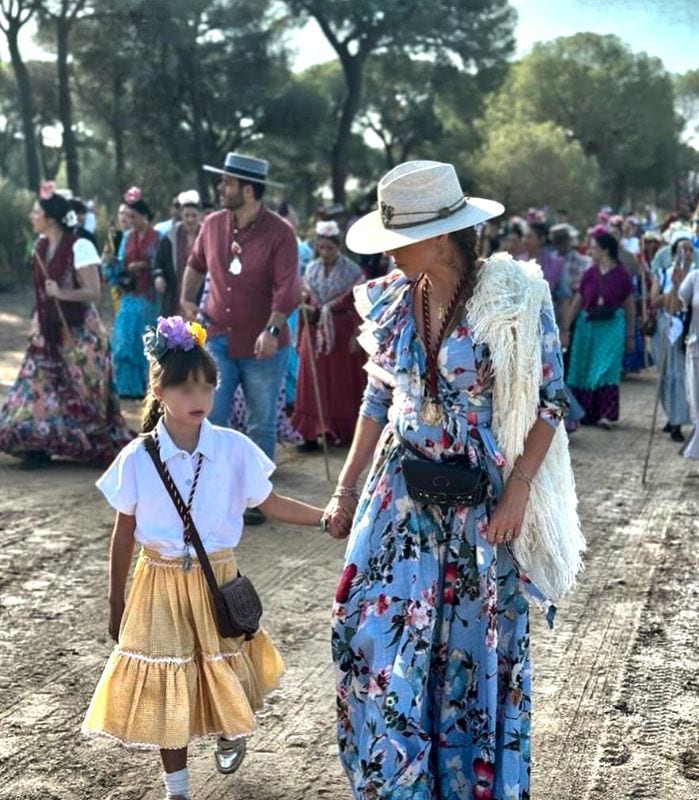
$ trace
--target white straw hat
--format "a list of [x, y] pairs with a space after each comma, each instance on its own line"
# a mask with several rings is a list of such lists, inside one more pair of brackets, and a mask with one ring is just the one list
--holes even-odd
[[378, 209], [364, 216], [352, 225], [347, 234], [346, 243], [350, 250], [359, 254], [372, 254], [400, 248], [445, 233], [471, 227], [491, 218], [500, 216], [504, 211], [504, 206], [498, 202], [486, 199], [464, 196], [455, 170], [452, 164], [433, 161], [410, 161], [399, 165], [383, 176], [378, 185]]

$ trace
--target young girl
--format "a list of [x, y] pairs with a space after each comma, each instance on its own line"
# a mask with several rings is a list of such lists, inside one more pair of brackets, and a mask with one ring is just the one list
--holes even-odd
[[[221, 638], [215, 623], [208, 586], [196, 556], [184, 542], [182, 521], [141, 439], [124, 448], [96, 485], [117, 512], [111, 545], [109, 576], [109, 633], [117, 643], [97, 687], [81, 730], [88, 735], [102, 734], [130, 747], [160, 750], [168, 798], [182, 800], [188, 795], [187, 746], [195, 738], [214, 735], [219, 737], [215, 755], [218, 771], [232, 773], [243, 759], [245, 738], [254, 730], [254, 712], [261, 708], [264, 695], [277, 687], [283, 668], [282, 658], [262, 628], [251, 640]], [[152, 431], [164, 463], [191, 512], [220, 586], [237, 575], [234, 549], [242, 535], [244, 509], [258, 506], [267, 517], [291, 524], [320, 525], [323, 510], [276, 494], [268, 478], [275, 466], [244, 434], [211, 425], [206, 418], [211, 410], [217, 379], [216, 364], [203, 347], [206, 335], [201, 326], [173, 317], [159, 319], [157, 329], [146, 334], [146, 351], [150, 359], [150, 393], [144, 408], [143, 431]], [[142, 545], [127, 603], [125, 588], [135, 542]]]

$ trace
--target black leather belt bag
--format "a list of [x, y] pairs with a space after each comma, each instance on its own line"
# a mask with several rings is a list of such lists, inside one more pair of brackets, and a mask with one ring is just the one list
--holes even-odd
[[486, 499], [489, 482], [487, 471], [482, 466], [472, 466], [466, 455], [443, 461], [435, 461], [424, 458], [418, 450], [404, 440], [400, 439], [400, 447], [402, 451], [401, 466], [408, 494], [414, 501], [425, 504], [435, 504], [444, 508], [462, 505], [473, 507], [481, 504]]

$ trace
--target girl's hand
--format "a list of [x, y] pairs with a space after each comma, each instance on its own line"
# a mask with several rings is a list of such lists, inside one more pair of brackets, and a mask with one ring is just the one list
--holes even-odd
[[485, 537], [490, 544], [504, 544], [513, 540], [520, 534], [529, 494], [529, 486], [522, 480], [508, 480], [502, 495], [490, 520]]
[[110, 637], [116, 642], [118, 642], [120, 628], [125, 606], [123, 599], [116, 601], [110, 601], [109, 622], [109, 626], [108, 628]]

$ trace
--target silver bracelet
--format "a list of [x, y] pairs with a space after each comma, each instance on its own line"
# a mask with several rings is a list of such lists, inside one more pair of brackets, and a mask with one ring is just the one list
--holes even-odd
[[332, 496], [334, 498], [339, 498], [347, 496], [351, 496], [357, 499], [358, 497], [358, 491], [356, 486], [350, 487], [338, 485], [335, 490]]
[[512, 470], [509, 477], [515, 480], [520, 480], [526, 483], [531, 490], [533, 483], [533, 479], [528, 475], [520, 468], [516, 465], [513, 465]]

